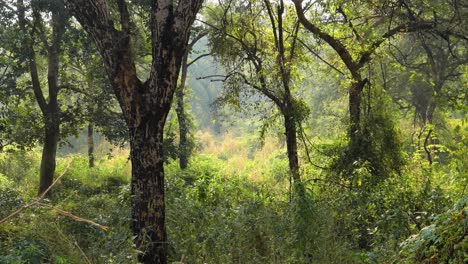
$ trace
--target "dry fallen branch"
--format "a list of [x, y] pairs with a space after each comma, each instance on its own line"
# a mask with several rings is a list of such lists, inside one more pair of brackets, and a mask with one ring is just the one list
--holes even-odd
[[25, 205], [21, 207], [17, 210], [8, 216], [1, 220], [0, 219], [0, 224], [2, 224], [12, 218], [19, 214], [25, 210], [42, 202], [42, 201], [47, 194], [56, 183], [65, 175], [69, 168], [71, 164], [72, 160], [71, 159], [68, 163], [66, 168], [62, 174], [58, 177], [56, 179], [37, 199], [33, 202]]
[[69, 212], [53, 206], [40, 202], [37, 204], [51, 209], [62, 215], [70, 218], [78, 222], [83, 222], [97, 227], [105, 231], [107, 231], [109, 228], [106, 226], [101, 225], [91, 220], [79, 217], [80, 216], [73, 215], [73, 214]]
[[1, 220], [0, 221], [0, 225], [6, 222], [16, 216], [20, 214], [27, 209], [36, 206], [43, 206], [54, 210], [58, 213], [79, 222], [83, 222], [97, 227], [107, 232], [108, 227], [99, 224], [91, 220], [85, 219], [74, 215], [66, 211], [44, 203], [42, 201], [48, 193], [52, 188], [66, 173], [70, 167], [73, 160], [72, 158], [68, 163], [63, 173], [58, 177], [56, 179], [36, 200], [19, 208], [19, 209], [14, 212]]

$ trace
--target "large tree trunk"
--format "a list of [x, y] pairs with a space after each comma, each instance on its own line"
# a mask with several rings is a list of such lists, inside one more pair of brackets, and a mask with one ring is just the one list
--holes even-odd
[[95, 161], [94, 154], [94, 128], [92, 124], [89, 124], [87, 130], [87, 139], [88, 151], [88, 155], [89, 167], [92, 168], [94, 167], [94, 159]]
[[145, 264], [167, 263], [167, 242], [165, 226], [165, 200], [163, 157], [163, 135], [165, 122], [169, 111], [177, 83], [182, 58], [187, 48], [191, 27], [204, 0], [181, 0], [177, 1], [161, 0], [151, 0], [150, 20], [152, 51], [152, 62], [149, 80], [143, 82], [138, 79], [132, 45], [133, 29], [134, 24], [125, 0], [116, 0], [121, 28], [115, 29], [113, 18], [105, 0], [65, 0], [71, 11], [94, 40], [106, 66], [106, 70], [124, 115], [129, 130], [132, 166], [132, 223], [137, 249], [141, 252], [138, 259]]
[[[132, 164], [131, 195], [132, 199], [132, 229], [135, 235], [136, 248], [141, 252], [138, 257], [141, 263], [150, 264], [167, 263], [167, 236], [165, 226], [165, 200], [163, 154], [163, 138], [165, 122], [171, 107], [172, 98], [177, 82], [177, 77], [179, 70], [178, 64], [160, 65], [165, 68], [156, 70], [165, 74], [156, 78], [154, 82], [141, 83], [136, 77], [135, 64], [125, 59], [119, 62], [119, 69], [113, 78], [113, 86], [116, 91], [122, 92], [118, 97], [129, 129], [130, 143], [130, 153]], [[121, 49], [126, 53], [121, 56], [126, 57], [131, 48]], [[166, 93], [155, 96], [159, 91], [166, 91]], [[130, 90], [134, 93], [126, 93]]]
[[188, 123], [188, 117], [185, 108], [184, 96], [185, 94], [185, 85], [187, 76], [188, 66], [187, 62], [188, 58], [188, 50], [183, 57], [181, 73], [181, 81], [179, 86], [176, 92], [176, 104], [177, 102], [176, 110], [179, 126], [179, 165], [182, 170], [186, 169], [188, 165], [188, 161], [190, 152], [188, 140], [188, 132], [189, 128]]
[[132, 208], [133, 230], [137, 236], [136, 241], [137, 248], [143, 252], [139, 257], [139, 261], [143, 263], [167, 263], [167, 236], [165, 226], [165, 198], [164, 179], [163, 154], [163, 130], [159, 128], [164, 127], [164, 120], [159, 120], [159, 122], [149, 122], [134, 131], [130, 131], [131, 135], [132, 184], [132, 190], [133, 204]]
[[[56, 165], [56, 153], [60, 135], [59, 125], [52, 121], [48, 121], [45, 130], [44, 144], [43, 148], [42, 155], [40, 170], [40, 174], [39, 195], [40, 195], [52, 184]], [[47, 195], [50, 195], [50, 190]]]
[[[163, 138], [165, 122], [171, 106], [171, 102], [173, 93], [169, 93], [163, 96], [149, 96], [159, 89], [166, 91], [174, 91], [179, 69], [176, 65], [164, 69], [165, 76], [157, 77], [158, 82], [142, 84], [136, 77], [133, 64], [127, 64], [128, 62], [122, 61], [119, 67], [126, 70], [117, 72], [114, 78], [114, 89], [121, 91], [147, 91], [140, 94], [123, 94], [121, 98], [121, 106], [124, 111], [127, 124], [129, 128], [130, 144], [130, 153], [132, 164], [131, 194], [132, 200], [132, 229], [135, 235], [135, 242], [137, 249], [142, 252], [138, 257], [141, 263], [150, 264], [167, 263], [167, 237], [165, 225], [165, 202], [163, 144]], [[148, 98], [147, 102], [142, 102], [144, 98]], [[142, 104], [133, 104], [140, 101]]]
[[[155, 82], [141, 83], [136, 77], [133, 63], [128, 64], [128, 61], [122, 61], [118, 66], [123, 70], [117, 72], [114, 78], [114, 88], [118, 91], [145, 91], [141, 93], [121, 94], [121, 104], [129, 130], [132, 167], [131, 192], [132, 200], [132, 229], [135, 235], [135, 242], [138, 250], [142, 252], [138, 257], [141, 263], [150, 264], [167, 263], [167, 237], [165, 225], [165, 200], [163, 154], [163, 138], [165, 122], [171, 107], [172, 98], [177, 82], [179, 68], [177, 63], [167, 65], [157, 71], [165, 74], [157, 77]], [[165, 91], [169, 93], [154, 96], [160, 91]]]

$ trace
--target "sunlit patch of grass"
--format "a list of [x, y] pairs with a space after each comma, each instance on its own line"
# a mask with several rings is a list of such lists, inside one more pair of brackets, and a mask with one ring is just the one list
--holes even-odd
[[17, 187], [17, 190], [23, 198], [27, 199], [36, 195], [39, 182], [39, 166], [41, 157], [41, 153], [39, 148], [34, 149], [34, 150], [22, 152], [23, 151], [18, 151], [7, 153], [0, 153], [0, 172], [9, 179], [14, 182]]
[[222, 174], [232, 176], [241, 175], [246, 177], [253, 181], [262, 182], [271, 177], [270, 169], [276, 159], [283, 159], [285, 151], [284, 146], [281, 146], [277, 139], [273, 137], [269, 137], [265, 138], [263, 144], [260, 144], [260, 140], [254, 136], [250, 137], [239, 137], [232, 133], [227, 133], [222, 136], [217, 137], [208, 131], [198, 132], [197, 137], [199, 144], [199, 153], [214, 156], [223, 161]]
[[[63, 177], [53, 188], [51, 198], [44, 201], [50, 205], [75, 215], [109, 227], [109, 231], [104, 231], [83, 222], [79, 222], [60, 214], [46, 206], [28, 208], [20, 214], [0, 226], [0, 263], [83, 263], [84, 254], [94, 263], [103, 263], [109, 260], [113, 263], [136, 263], [129, 222], [130, 212], [130, 201], [123, 197], [129, 197], [130, 162], [128, 160], [128, 150], [122, 149], [115, 149], [111, 155], [98, 158], [94, 168], [89, 168], [87, 156], [76, 154], [62, 156], [57, 159], [56, 177], [64, 173]], [[5, 217], [36, 197], [39, 177], [40, 150], [31, 152], [0, 154], [0, 216]], [[4, 187], [9, 191], [2, 191]], [[18, 262], [4, 262], [9, 260]]]

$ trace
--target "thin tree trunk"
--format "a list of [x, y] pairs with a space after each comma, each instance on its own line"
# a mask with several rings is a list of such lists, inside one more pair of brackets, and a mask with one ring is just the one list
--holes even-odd
[[221, 127], [220, 115], [218, 111], [218, 106], [214, 106], [213, 109], [212, 113], [212, 117], [214, 120], [213, 130], [216, 135], [221, 135], [222, 132]]
[[187, 62], [188, 58], [188, 50], [183, 57], [181, 72], [181, 80], [180, 85], [176, 91], [176, 104], [177, 102], [176, 110], [179, 126], [179, 165], [182, 170], [186, 169], [188, 165], [189, 154], [188, 131], [189, 130], [188, 123], [188, 117], [185, 108], [184, 98], [185, 92], [185, 85], [187, 76], [188, 66]]
[[292, 177], [295, 185], [301, 184], [301, 178], [299, 170], [299, 160], [297, 152], [297, 127], [296, 122], [294, 119], [294, 112], [291, 110], [283, 112], [284, 120], [284, 127], [286, 131], [286, 145], [288, 154], [289, 168]]
[[205, 87], [206, 92], [208, 96], [208, 103], [212, 105], [211, 110], [211, 119], [214, 120], [213, 126], [212, 129], [216, 136], [217, 135], [221, 135], [222, 133], [222, 127], [221, 122], [220, 120], [221, 116], [219, 112], [219, 106], [216, 104], [214, 104], [214, 100], [208, 87]]
[[349, 104], [350, 126], [350, 138], [354, 138], [359, 131], [360, 119], [361, 102], [361, 98], [360, 94], [356, 89], [352, 88], [349, 92]]
[[[44, 144], [42, 154], [40, 170], [40, 174], [39, 195], [43, 193], [52, 183], [56, 166], [56, 153], [59, 140], [60, 133], [59, 129], [59, 125], [51, 122], [47, 122], [50, 124], [46, 125], [45, 131]], [[52, 193], [49, 191], [47, 195], [49, 196]]]
[[[61, 44], [61, 37], [65, 26], [58, 24], [63, 23], [62, 19], [58, 13], [52, 11], [53, 30], [56, 35], [51, 45], [48, 49], [48, 71], [47, 75], [49, 96], [47, 105], [43, 113], [45, 121], [45, 133], [44, 144], [41, 163], [40, 174], [40, 179], [39, 194], [45, 191], [52, 183], [56, 165], [56, 154], [59, 138], [60, 140], [60, 110], [58, 102], [58, 94], [59, 90], [58, 83], [59, 59], [59, 48]], [[49, 191], [47, 195], [52, 194]]]
[[[38, 69], [34, 47], [34, 42], [35, 34], [44, 34], [41, 32], [29, 31], [27, 20], [25, 19], [26, 9], [23, 0], [17, 0], [18, 17], [20, 29], [25, 37], [23, 43], [28, 63], [31, 79], [32, 86], [36, 100], [40, 108], [44, 118], [44, 143], [41, 161], [40, 174], [39, 195], [43, 193], [52, 183], [56, 165], [56, 153], [58, 144], [60, 137], [60, 108], [58, 102], [58, 96], [59, 88], [58, 83], [59, 61], [60, 48], [62, 43], [62, 37], [65, 30], [65, 23], [68, 18], [64, 10], [63, 2], [58, 2], [51, 9], [52, 38], [49, 46], [47, 39], [44, 47], [47, 51], [47, 69], [48, 101], [44, 96], [39, 78]], [[40, 17], [39, 11], [32, 6], [33, 20], [33, 24], [40, 27], [42, 22], [38, 17]], [[49, 191], [47, 195], [52, 194]]]
[[94, 159], [95, 161], [94, 154], [94, 128], [92, 124], [89, 124], [87, 129], [88, 135], [87, 134], [88, 151], [89, 167], [92, 168], [94, 167]]
[[[185, 112], [184, 104], [183, 95], [181, 97], [177, 96], [177, 114], [179, 125], [179, 165], [182, 170], [186, 169], [188, 166], [189, 152], [188, 133], [187, 116]], [[177, 92], [177, 94], [184, 92]]]

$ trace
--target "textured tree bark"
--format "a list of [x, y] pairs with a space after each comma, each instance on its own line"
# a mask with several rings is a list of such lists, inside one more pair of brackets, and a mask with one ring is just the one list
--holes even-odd
[[94, 154], [94, 128], [92, 124], [89, 124], [87, 130], [88, 134], [87, 135], [88, 155], [88, 157], [89, 167], [92, 168], [94, 167], [94, 159], [95, 161]]
[[139, 261], [143, 263], [167, 263], [167, 236], [165, 226], [165, 201], [163, 155], [162, 149], [163, 131], [156, 128], [164, 126], [164, 120], [159, 120], [159, 122], [148, 122], [140, 128], [131, 131], [131, 150], [132, 172], [132, 186], [133, 206], [132, 215], [133, 221], [132, 228], [137, 237], [135, 242], [138, 249], [145, 253], [139, 255]]
[[[165, 200], [163, 154], [163, 136], [166, 119], [170, 109], [170, 105], [176, 84], [180, 63], [171, 63], [167, 65], [160, 65], [165, 68], [157, 70], [165, 75], [158, 76], [155, 83], [141, 83], [136, 77], [134, 64], [123, 61], [120, 65], [121, 69], [114, 78], [114, 89], [121, 91], [141, 91], [130, 95], [123, 94], [121, 106], [124, 110], [127, 124], [129, 128], [132, 168], [131, 192], [132, 196], [132, 230], [136, 236], [135, 241], [136, 246], [142, 252], [139, 256], [139, 261], [146, 264], [161, 263], [167, 263], [167, 237], [165, 225]], [[165, 94], [154, 95], [164, 90]]]
[[182, 58], [187, 49], [190, 31], [192, 25], [203, 1], [199, 0], [181, 0], [177, 1], [163, 0], [151, 0], [150, 22], [153, 59], [149, 79], [143, 83], [137, 77], [132, 45], [132, 23], [126, 0], [116, 0], [120, 18], [121, 30], [117, 30], [105, 0], [65, 0], [72, 13], [93, 39], [103, 59], [109, 77], [123, 113], [129, 130], [132, 166], [132, 228], [136, 237], [135, 242], [138, 250], [140, 250], [139, 261], [146, 264], [167, 263], [167, 238], [165, 226], [165, 200], [163, 157], [163, 137], [164, 127], [176, 87]]

